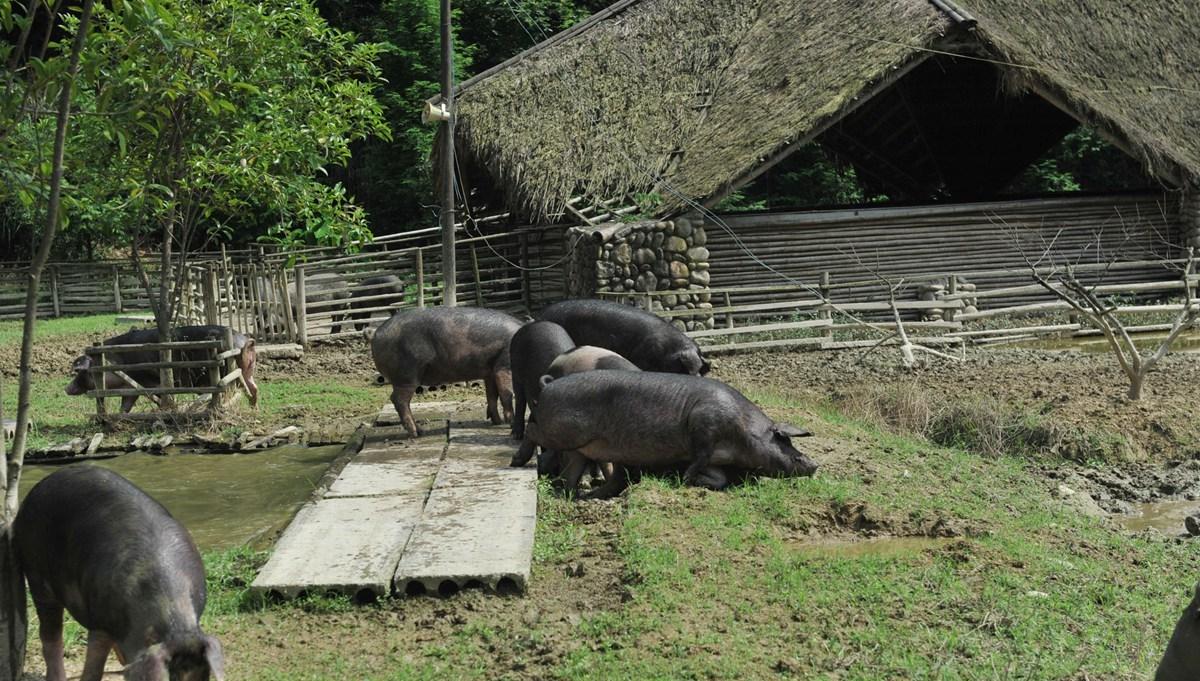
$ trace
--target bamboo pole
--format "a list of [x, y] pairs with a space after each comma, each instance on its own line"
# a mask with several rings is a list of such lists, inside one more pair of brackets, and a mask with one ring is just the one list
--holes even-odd
[[306, 275], [304, 266], [298, 266], [295, 271], [296, 283], [296, 298], [298, 341], [300, 345], [306, 349], [308, 348], [306, 296]]
[[472, 270], [475, 288], [475, 298], [476, 306], [483, 307], [484, 303], [481, 281], [479, 262], [476, 249], [473, 245], [470, 248], [470, 252], [472, 264]]

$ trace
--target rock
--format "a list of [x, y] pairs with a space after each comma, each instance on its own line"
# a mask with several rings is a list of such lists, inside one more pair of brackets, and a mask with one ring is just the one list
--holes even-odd
[[[689, 270], [685, 263], [672, 261], [669, 267], [669, 274], [672, 279], [686, 279], [689, 275]], [[685, 288], [687, 284], [685, 280], [684, 284]]]
[[639, 248], [633, 255], [632, 259], [635, 264], [642, 265], [646, 265], [653, 264], [656, 260], [654, 253], [654, 251], [648, 248]]
[[601, 260], [596, 262], [596, 275], [597, 279], [608, 279], [614, 276], [615, 268], [613, 264], [609, 262]]
[[582, 577], [587, 573], [582, 563], [576, 562], [569, 564], [566, 568], [566, 574], [570, 577]]
[[678, 304], [678, 296], [674, 294], [669, 294], [661, 297], [660, 299], [664, 305], [668, 308], [672, 308]]
[[623, 242], [616, 247], [613, 252], [613, 257], [618, 263], [626, 265], [632, 262], [632, 248], [630, 244], [626, 242]]
[[1026, 593], [1027, 596], [1035, 598], [1048, 598], [1050, 594], [1040, 591], [1035, 590], [1031, 590]]
[[654, 249], [658, 249], [662, 247], [664, 243], [666, 238], [663, 232], [656, 232], [650, 236], [650, 246]]
[[1185, 528], [1190, 536], [1200, 536], [1200, 514], [1194, 514], [1186, 517], [1184, 521]]
[[673, 228], [673, 224], [668, 221], [661, 221], [657, 222], [653, 225], [653, 229], [659, 231], [664, 231], [669, 230]]
[[1069, 497], [1075, 495], [1076, 491], [1064, 484], [1059, 484], [1055, 492], [1055, 496], [1060, 499]]
[[682, 320], [676, 319], [671, 322], [672, 326], [681, 331], [686, 332], [686, 325]]
[[683, 218], [675, 220], [674, 232], [675, 236], [686, 239], [693, 234], [693, 227], [690, 221]]
[[661, 258], [656, 260], [655, 260], [652, 266], [652, 271], [661, 278], [669, 277], [669, 273], [670, 261]]
[[699, 327], [697, 322], [693, 321], [687, 321], [686, 324], [687, 329], [689, 332], [698, 330]]
[[681, 253], [688, 250], [687, 242], [680, 237], [672, 236], [666, 240], [664, 248], [667, 252], [676, 253]]
[[709, 258], [710, 254], [708, 249], [702, 246], [698, 246], [686, 250], [688, 259], [693, 262], [707, 262]]
[[705, 229], [701, 226], [695, 226], [692, 235], [692, 243], [696, 246], [702, 246], [706, 245], [707, 241]]
[[651, 311], [656, 313], [664, 311], [663, 305], [660, 301], [656, 300], [651, 300]]
[[710, 264], [707, 260], [703, 262], [697, 262], [692, 264], [692, 269], [703, 270], [710, 270]]
[[646, 242], [647, 238], [646, 233], [639, 231], [633, 233], [629, 240], [633, 247], [637, 248], [642, 246]]
[[709, 317], [704, 320], [704, 325], [705, 329], [711, 330], [715, 328], [715, 320], [713, 317]]
[[671, 288], [683, 288], [687, 286], [688, 280], [684, 278], [680, 278], [676, 279], [671, 279]]
[[690, 272], [690, 280], [692, 284], [706, 286], [709, 284], [710, 278], [709, 272], [701, 270]]
[[640, 292], [651, 292], [657, 290], [658, 279], [651, 273], [642, 273], [637, 279], [635, 283], [635, 289]]
[[633, 290], [635, 283], [632, 278], [628, 278], [623, 281], [623, 284], [626, 290]]

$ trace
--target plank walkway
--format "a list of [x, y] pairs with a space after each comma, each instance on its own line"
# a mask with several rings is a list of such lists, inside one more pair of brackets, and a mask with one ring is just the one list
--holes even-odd
[[536, 472], [533, 468], [513, 469], [507, 465], [516, 448], [505, 427], [493, 427], [483, 419], [482, 404], [454, 402], [413, 403], [414, 413], [424, 435], [410, 441], [390, 404], [381, 411], [359, 450], [324, 494], [301, 509], [278, 542], [271, 557], [251, 586], [255, 591], [290, 598], [306, 593], [338, 592], [363, 602], [388, 595], [435, 593], [448, 596], [462, 588], [482, 587], [505, 593], [523, 592], [529, 578], [536, 513]]

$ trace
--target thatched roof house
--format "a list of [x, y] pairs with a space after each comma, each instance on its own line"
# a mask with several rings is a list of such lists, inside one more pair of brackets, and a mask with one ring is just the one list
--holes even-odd
[[463, 165], [504, 194], [508, 205], [537, 218], [561, 214], [571, 197], [603, 198], [653, 192], [661, 198], [656, 213], [676, 213], [692, 201], [710, 206], [817, 136], [840, 154], [874, 166], [900, 194], [979, 198], [1006, 182], [1081, 121], [1100, 132], [1173, 188], [1200, 178], [1200, 4], [1192, 0], [1127, 1], [1116, 0], [622, 0], [593, 17], [461, 85], [458, 103], [458, 148]]

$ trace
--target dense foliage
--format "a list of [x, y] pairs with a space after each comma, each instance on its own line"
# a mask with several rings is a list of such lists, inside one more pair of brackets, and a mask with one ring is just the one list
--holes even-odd
[[[385, 46], [378, 62], [387, 85], [380, 97], [388, 124], [393, 132], [393, 140], [372, 139], [356, 144], [350, 165], [335, 176], [345, 182], [358, 202], [367, 209], [375, 233], [380, 234], [427, 226], [436, 220], [429, 157], [435, 128], [422, 124], [419, 116], [425, 100], [440, 93], [439, 0], [319, 0], [320, 11], [333, 25], [355, 32], [361, 39]], [[461, 80], [501, 62], [609, 4], [603, 0], [455, 0], [454, 7], [456, 78]]]

